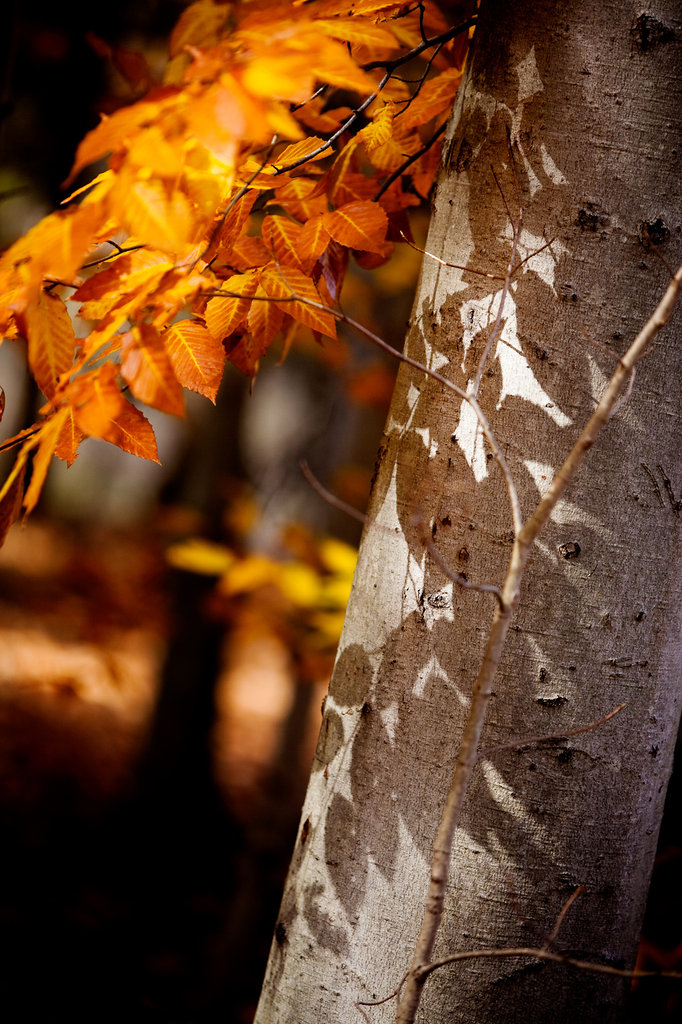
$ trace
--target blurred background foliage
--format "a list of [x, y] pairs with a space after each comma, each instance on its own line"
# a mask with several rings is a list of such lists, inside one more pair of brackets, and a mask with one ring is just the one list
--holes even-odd
[[[137, 460], [102, 442], [88, 441], [72, 469], [54, 464], [38, 514], [23, 528], [14, 528], [0, 556], [0, 834], [4, 867], [0, 889], [3, 948], [0, 988], [4, 1006], [22, 1007], [17, 1019], [150, 1022], [251, 1021], [255, 1007], [354, 566], [359, 524], [323, 501], [299, 472], [303, 457], [328, 488], [358, 509], [364, 507], [396, 367], [347, 335], [338, 342], [300, 344], [281, 366], [267, 356], [251, 394], [247, 380], [229, 364], [216, 407], [191, 394], [184, 423], [151, 412], [163, 466]], [[179, 0], [21, 5], [13, 0], [5, 17], [0, 106], [0, 247], [11, 243], [57, 203], [78, 142], [99, 116], [137, 98], [164, 67], [167, 37], [184, 4]], [[344, 287], [344, 309], [394, 345], [401, 346], [420, 257], [401, 245], [390, 262], [371, 273], [354, 265]], [[681, 961], [679, 784], [673, 781], [641, 953], [642, 966], [674, 967]], [[0, 382], [6, 394], [5, 437], [33, 421], [37, 401], [16, 342], [0, 347]], [[635, 988], [630, 1020], [678, 1020], [682, 1004], [672, 989], [650, 985]], [[412, 214], [414, 238], [424, 240], [428, 210]]]

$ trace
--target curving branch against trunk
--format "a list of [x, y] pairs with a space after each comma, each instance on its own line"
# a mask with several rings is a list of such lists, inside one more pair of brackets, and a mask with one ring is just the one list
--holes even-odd
[[[522, 265], [509, 287], [497, 340], [481, 375], [478, 401], [514, 479], [526, 527], [513, 531], [506, 484], [471, 404], [413, 366], [401, 367], [380, 454], [358, 567], [256, 1022], [345, 1023], [359, 1017], [355, 1002], [385, 996], [410, 964], [426, 900], [431, 853], [490, 633], [490, 595], [460, 590], [423, 545], [423, 522], [446, 563], [471, 579], [501, 583], [522, 535], [533, 551], [495, 681], [482, 686], [489, 705], [481, 740], [483, 751], [507, 745], [515, 736], [567, 733], [626, 701], [628, 706], [613, 724], [539, 749], [506, 749], [477, 761], [454, 835], [435, 959], [468, 950], [527, 948], [580, 883], [587, 890], [561, 929], [562, 948], [571, 958], [627, 968], [634, 958], [680, 712], [682, 571], [677, 502], [663, 503], [652, 483], [662, 468], [676, 492], [682, 490], [679, 312], [639, 367], [632, 396], [602, 428], [601, 436], [537, 536], [531, 509], [546, 508], [551, 487], [563, 487], [561, 466], [613, 375], [613, 356], [624, 354], [667, 285], [667, 271], [641, 240], [655, 237], [667, 261], [679, 263], [682, 243], [679, 156], [682, 133], [681, 30], [675, 0], [661, 0], [644, 14], [632, 0], [541, 0], [536, 4], [482, 2], [474, 49], [447, 133], [427, 249], [452, 267], [425, 260], [406, 347], [407, 355], [466, 391], [474, 380], [498, 313], [514, 235], [490, 167], [508, 197], [515, 195], [508, 139], [518, 156], [523, 221], [517, 260], [558, 238]], [[481, 956], [434, 973], [424, 991], [417, 1019], [431, 1024], [618, 1020], [626, 983], [616, 975], [580, 976], [556, 964]], [[395, 1020], [395, 1003], [369, 1009], [373, 1023]]]
[[[636, 365], [648, 351], [657, 333], [668, 322], [682, 289], [682, 267], [680, 267], [652, 315], [622, 357], [597, 406], [533, 514], [516, 535], [500, 603], [495, 612], [485, 652], [474, 687], [470, 709], [447, 798], [434, 844], [429, 885], [421, 928], [416, 943], [412, 962], [398, 1006], [397, 1024], [413, 1024], [425, 982], [432, 971], [431, 958], [442, 917], [455, 831], [459, 825], [464, 802], [479, 754], [479, 741], [486, 719], [489, 701], [513, 614], [520, 597], [521, 581], [535, 540], [578, 471], [581, 463], [619, 403], [624, 390], [633, 377]], [[467, 954], [453, 954], [449, 962], [465, 959]], [[604, 973], [615, 973], [606, 964]], [[545, 959], [562, 959], [555, 955]]]

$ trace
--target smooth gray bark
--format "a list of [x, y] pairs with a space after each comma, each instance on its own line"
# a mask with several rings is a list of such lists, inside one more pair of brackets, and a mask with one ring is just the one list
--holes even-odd
[[[682, 606], [680, 512], [682, 430], [679, 311], [638, 370], [631, 398], [615, 415], [537, 543], [495, 689], [482, 747], [574, 729], [627, 701], [627, 709], [601, 728], [564, 741], [491, 754], [478, 765], [453, 853], [450, 890], [436, 954], [475, 948], [541, 945], [566, 899], [580, 883], [587, 888], [560, 929], [559, 946], [574, 956], [622, 966], [633, 963], [679, 719]], [[524, 263], [503, 310], [503, 329], [482, 381], [481, 401], [515, 476], [527, 517], [588, 417], [614, 367], [613, 353], [623, 352], [665, 291], [668, 271], [643, 242], [648, 234], [674, 266], [682, 259], [680, 148], [682, 140], [682, 29], [675, 0], [641, 8], [634, 3], [575, 0], [561, 3], [484, 3], [473, 53], [448, 132], [427, 249], [445, 261], [504, 275], [513, 233], [493, 172], [515, 217], [519, 207], [509, 145], [511, 139], [524, 212], [521, 259], [555, 236], [553, 246]], [[422, 913], [432, 845], [495, 599], [455, 588], [423, 549], [424, 522], [447, 561], [475, 581], [501, 583], [509, 554], [511, 521], [502, 477], [466, 407], [424, 374], [402, 367], [383, 442], [354, 586], [259, 1009], [257, 1024], [361, 1021], [354, 1001], [388, 995], [408, 967]], [[552, 964], [487, 959], [444, 968], [427, 981], [419, 1017], [423, 1022], [616, 1021], [625, 984]], [[426, 259], [405, 350], [463, 387], [473, 378], [499, 303], [502, 282], [440, 266]], [[377, 1023], [395, 1019], [394, 1002], [367, 1011]]]

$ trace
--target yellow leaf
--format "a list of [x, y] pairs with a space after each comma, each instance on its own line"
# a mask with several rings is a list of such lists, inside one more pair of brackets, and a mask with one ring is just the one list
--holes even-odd
[[63, 408], [43, 423], [40, 429], [37, 449], [33, 457], [31, 478], [23, 500], [23, 506], [27, 516], [32, 512], [37, 502], [41, 492], [62, 430], [69, 416], [68, 408]]
[[112, 207], [125, 229], [156, 249], [174, 254], [181, 252], [194, 237], [195, 227], [187, 199], [180, 191], [174, 189], [169, 197], [160, 183], [136, 181], [129, 189], [121, 181], [111, 195]]
[[385, 103], [379, 110], [370, 123], [358, 133], [362, 140], [368, 153], [370, 153], [378, 147], [384, 144], [391, 138], [393, 127], [394, 108], [392, 103]]
[[0, 491], [0, 546], [2, 546], [11, 527], [18, 518], [21, 510], [24, 493], [24, 486], [28, 449], [25, 445], [19, 454], [11, 471]]
[[235, 563], [235, 557], [226, 547], [197, 538], [191, 538], [167, 548], [166, 556], [167, 561], [175, 568], [200, 574], [219, 577], [227, 573]]
[[276, 167], [283, 168], [304, 159], [311, 160], [321, 159], [329, 155], [329, 149], [322, 148], [322, 152], [318, 152], [325, 144], [325, 140], [316, 136], [311, 136], [301, 141], [288, 146], [281, 151], [273, 161]]
[[352, 18], [315, 19], [315, 28], [326, 35], [345, 41], [353, 45], [364, 45], [376, 50], [383, 49], [393, 50], [397, 48], [396, 39], [390, 31], [368, 21], [356, 17]]
[[241, 78], [245, 89], [257, 97], [268, 98], [272, 97], [294, 103], [305, 102], [315, 89], [315, 77], [309, 54], [299, 53], [281, 53], [278, 47], [273, 46], [261, 56], [249, 60], [244, 69]]

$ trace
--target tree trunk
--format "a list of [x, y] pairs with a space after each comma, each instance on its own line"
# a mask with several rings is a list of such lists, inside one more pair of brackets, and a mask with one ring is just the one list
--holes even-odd
[[[682, 29], [675, 0], [661, 0], [643, 12], [632, 0], [519, 3], [483, 2], [474, 48], [449, 128], [427, 249], [441, 259], [471, 268], [465, 272], [425, 259], [405, 351], [465, 389], [473, 379], [500, 305], [503, 282], [474, 272], [503, 276], [510, 259], [514, 222], [524, 210], [517, 262], [556, 238], [517, 271], [502, 310], [502, 328], [483, 375], [479, 398], [516, 479], [525, 519], [546, 490], [626, 348], [665, 291], [669, 275], [650, 243], [673, 265], [681, 262]], [[562, 740], [490, 752], [477, 765], [456, 839], [436, 956], [459, 950], [543, 945], [564, 903], [579, 884], [586, 888], [563, 922], [556, 945], [572, 956], [626, 967], [634, 960], [679, 718], [682, 598], [679, 531], [682, 435], [678, 313], [638, 370], [631, 396], [611, 420], [535, 546], [491, 701], [482, 749], [577, 729], [627, 701], [627, 708], [597, 729]], [[423, 910], [433, 843], [495, 603], [492, 595], [455, 588], [424, 547], [425, 531], [451, 566], [472, 581], [501, 584], [512, 545], [511, 518], [503, 478], [468, 406], [422, 372], [402, 366], [379, 458], [365, 535], [297, 841], [256, 1021], [331, 1024], [361, 1019], [354, 1002], [388, 996], [408, 968]], [[627, 983], [561, 965], [500, 958], [453, 964], [434, 973], [425, 986], [419, 1018], [424, 1023], [616, 1020]], [[365, 1011], [374, 1023], [395, 1019], [395, 1001]]]

